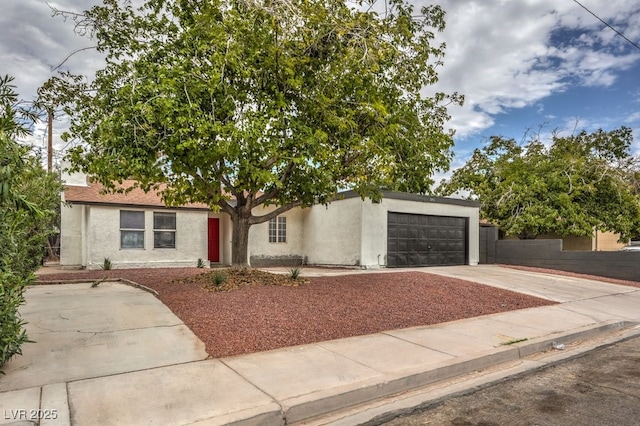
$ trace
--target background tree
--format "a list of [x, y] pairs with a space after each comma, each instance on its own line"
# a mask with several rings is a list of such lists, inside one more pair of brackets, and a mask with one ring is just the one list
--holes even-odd
[[30, 134], [33, 123], [38, 120], [38, 112], [21, 102], [13, 84], [14, 77], [6, 75], [0, 77], [0, 132], [10, 137], [18, 137], [25, 136]]
[[10, 77], [2, 77], [0, 81], [0, 244], [2, 250], [0, 254], [0, 367], [13, 356], [21, 353], [21, 345], [28, 341], [18, 309], [24, 301], [24, 287], [34, 280], [33, 272], [42, 264], [47, 239], [55, 230], [56, 210], [60, 203], [60, 183], [56, 175], [46, 172], [42, 167], [40, 157], [31, 155], [30, 148], [17, 143], [12, 137], [28, 134], [33, 123], [28, 121], [38, 116], [32, 109], [19, 103]]
[[[133, 177], [144, 190], [161, 187], [163, 199], [169, 206], [201, 201], [230, 215], [233, 223], [232, 261], [235, 266], [248, 266], [248, 232], [251, 225], [264, 222], [296, 206], [304, 207], [330, 201], [340, 189], [351, 188], [364, 197], [380, 197], [379, 187], [422, 193], [429, 192], [434, 171], [448, 169], [453, 138], [443, 131], [447, 102], [461, 102], [460, 95], [421, 96], [422, 88], [437, 81], [436, 66], [440, 65], [445, 46], [433, 46], [434, 32], [444, 29], [444, 12], [437, 6], [424, 7], [419, 13], [402, 0], [390, 0], [378, 5], [360, 0], [349, 4], [341, 0], [236, 0], [190, 1], [148, 0], [138, 11], [115, 0], [109, 0], [76, 17], [76, 27], [96, 38], [98, 50], [106, 55], [107, 64], [89, 84], [76, 85], [69, 137], [88, 143], [71, 151], [72, 163], [114, 191], [119, 181]], [[268, 214], [254, 208], [271, 204], [278, 206]]]
[[469, 191], [469, 197], [481, 202], [481, 215], [496, 225], [508, 235], [516, 235], [522, 239], [532, 239], [544, 233], [554, 233], [564, 236], [592, 236], [595, 229], [619, 233], [622, 242], [640, 234], [640, 204], [633, 182], [635, 159], [630, 156], [630, 148], [633, 137], [630, 129], [624, 127], [608, 132], [601, 130], [591, 133], [583, 131], [576, 135], [567, 137], [554, 135], [550, 147], [536, 139], [523, 146], [510, 139], [492, 137], [488, 145], [481, 149], [476, 149], [465, 165], [453, 173], [452, 178], [438, 190], [446, 195], [458, 191]]
[[[58, 167], [53, 164], [53, 150], [52, 129], [55, 119], [64, 114], [65, 110], [74, 104], [76, 94], [74, 89], [78, 85], [82, 85], [83, 77], [73, 75], [68, 72], [62, 72], [58, 75], [51, 78], [38, 88], [38, 95], [34, 103], [35, 110], [46, 112], [48, 124], [47, 170], [54, 172], [56, 176], [60, 175], [60, 171]], [[58, 258], [60, 254], [60, 231], [49, 236], [47, 243], [47, 257], [53, 259]], [[53, 223], [60, 225], [61, 219], [61, 206], [58, 202]], [[58, 198], [58, 194], [42, 194], [44, 199], [48, 199], [51, 195]], [[60, 152], [58, 154], [65, 154]]]

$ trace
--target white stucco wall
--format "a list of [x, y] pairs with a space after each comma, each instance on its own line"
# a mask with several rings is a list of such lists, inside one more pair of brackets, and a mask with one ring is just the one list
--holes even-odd
[[371, 268], [378, 268], [386, 265], [386, 250], [387, 228], [387, 211], [386, 206], [381, 203], [373, 203], [368, 198], [361, 203], [362, 214], [361, 229], [362, 238], [361, 251], [361, 263], [362, 267]]
[[307, 257], [309, 264], [355, 266], [361, 264], [362, 202], [361, 198], [349, 198], [335, 201], [326, 206], [322, 205], [317, 205], [307, 210], [304, 227], [305, 240], [303, 246], [304, 253]]
[[84, 212], [85, 206], [79, 205], [66, 205], [63, 203], [61, 207], [61, 223], [60, 258], [60, 266], [64, 268], [79, 268], [84, 265], [83, 252], [84, 241], [83, 236]]
[[[269, 242], [268, 227], [268, 221], [254, 225], [250, 228], [249, 237], [249, 258], [255, 257], [267, 260], [272, 259], [285, 259], [293, 257], [303, 256], [304, 251], [303, 247], [305, 236], [304, 221], [305, 209], [295, 208], [283, 213], [278, 217], [286, 217], [286, 242], [282, 243], [276, 242], [277, 243]], [[266, 207], [258, 207], [253, 210], [254, 215], [261, 216], [274, 210], [276, 206], [268, 206]]]
[[[191, 210], [173, 210], [102, 206], [85, 206], [89, 212], [86, 233], [86, 243], [87, 251], [84, 266], [88, 269], [100, 269], [106, 257], [110, 259], [114, 268], [157, 267], [196, 266], [198, 259], [207, 260], [207, 212]], [[145, 249], [120, 249], [120, 210], [145, 211]], [[153, 211], [166, 212], [176, 212], [176, 249], [155, 249], [153, 239]]]
[[232, 222], [231, 217], [227, 214], [221, 214], [220, 217], [220, 234], [222, 249], [221, 255], [221, 259], [222, 263], [226, 265], [230, 265], [232, 261]]

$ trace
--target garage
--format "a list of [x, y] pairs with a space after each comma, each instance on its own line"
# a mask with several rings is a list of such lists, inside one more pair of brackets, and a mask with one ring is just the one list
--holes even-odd
[[427, 215], [393, 212], [388, 212], [387, 227], [387, 267], [437, 266], [463, 265], [468, 263], [468, 245], [467, 240], [468, 218], [462, 217]]

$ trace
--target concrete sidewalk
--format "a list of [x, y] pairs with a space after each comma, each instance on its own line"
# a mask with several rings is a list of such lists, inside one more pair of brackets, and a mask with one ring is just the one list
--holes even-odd
[[[458, 277], [559, 301], [559, 305], [521, 310], [426, 327], [418, 327], [220, 359], [208, 359], [201, 341], [151, 294], [119, 283], [103, 283], [92, 289], [90, 283], [32, 287], [27, 290], [27, 304], [21, 309], [31, 337], [39, 343], [24, 345], [24, 355], [5, 365], [6, 376], [0, 376], [0, 425], [41, 417], [41, 425], [229, 424], [359, 424], [419, 405], [427, 401], [512, 374], [537, 368], [606, 343], [640, 333], [640, 289], [587, 280], [484, 266], [411, 269]], [[566, 345], [566, 350], [552, 350], [553, 343]]]

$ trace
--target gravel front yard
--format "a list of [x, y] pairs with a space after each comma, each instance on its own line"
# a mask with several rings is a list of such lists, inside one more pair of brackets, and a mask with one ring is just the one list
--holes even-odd
[[106, 277], [127, 279], [154, 289], [159, 293], [159, 298], [206, 344], [207, 352], [214, 358], [254, 352], [415, 326], [434, 324], [506, 311], [554, 304], [554, 302], [500, 289], [451, 278], [419, 272], [376, 273], [310, 278], [308, 283], [296, 287], [284, 286], [253, 286], [227, 292], [217, 292], [206, 290], [198, 279], [186, 279], [210, 271], [196, 268], [173, 268], [169, 269], [140, 269], [100, 271], [82, 271], [39, 276], [41, 282], [74, 279], [96, 280]]

